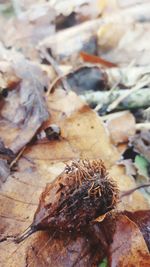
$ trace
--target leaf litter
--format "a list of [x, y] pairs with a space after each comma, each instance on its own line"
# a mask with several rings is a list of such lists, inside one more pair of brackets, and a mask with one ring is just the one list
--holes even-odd
[[[0, 198], [2, 204], [0, 210], [1, 223], [0, 228], [1, 237], [0, 249], [2, 255], [0, 261], [2, 266], [83, 266], [149, 266], [150, 261], [149, 252], [149, 195], [148, 191], [149, 179], [149, 131], [145, 108], [149, 108], [149, 62], [147, 61], [149, 50], [144, 32], [149, 30], [148, 16], [145, 12], [149, 7], [148, 3], [142, 2], [140, 11], [138, 4], [124, 8], [123, 0], [114, 6], [111, 1], [79, 1], [73, 6], [68, 2], [68, 12], [64, 1], [38, 2], [29, 0], [28, 10], [22, 2], [16, 1], [17, 6], [12, 2], [13, 12], [17, 15], [7, 19], [8, 30], [6, 35], [1, 35], [0, 58], [0, 112], [0, 129], [1, 147], [0, 151], [1, 173], [1, 187]], [[97, 185], [102, 170], [92, 169], [92, 161], [100, 163], [102, 159], [120, 194], [120, 198], [114, 206], [109, 203], [107, 195], [103, 205], [99, 207], [105, 193], [109, 189], [101, 183]], [[32, 224], [33, 218], [38, 206], [41, 193], [43, 197], [44, 211], [48, 219], [46, 227], [41, 227], [44, 232], [40, 231], [18, 244], [14, 243], [22, 232]], [[107, 101], [93, 103], [90, 96], [90, 108], [85, 101], [86, 93], [107, 95]], [[65, 186], [58, 180], [66, 169]], [[125, 153], [130, 161], [125, 163], [128, 168], [127, 174], [123, 165]], [[71, 183], [69, 176], [69, 170], [77, 173]], [[87, 204], [88, 197], [93, 205], [89, 215]], [[86, 197], [79, 200], [76, 190], [81, 192]], [[118, 148], [123, 144], [126, 151], [122, 154]], [[48, 230], [50, 223], [49, 219], [55, 227], [52, 231]], [[119, 114], [117, 109], [120, 105], [122, 110], [129, 110]], [[141, 175], [146, 174], [146, 182], [145, 186]], [[53, 215], [48, 198], [53, 202]], [[61, 15], [61, 19], [62, 28], [57, 25]], [[90, 162], [89, 176], [86, 162]], [[57, 193], [51, 188], [55, 188], [60, 185]], [[65, 231], [70, 222], [71, 230]], [[83, 163], [84, 167], [78, 163], [79, 158]], [[85, 54], [89, 61], [84, 63]], [[0, 22], [6, 21], [5, 15]], [[108, 210], [103, 207], [108, 204]], [[74, 205], [72, 211], [69, 205]], [[124, 16], [125, 23], [121, 24]], [[95, 4], [98, 10], [95, 13]], [[133, 190], [137, 187], [142, 190]], [[143, 124], [146, 129], [142, 131]], [[129, 102], [127, 97], [132, 97]], [[75, 18], [73, 24], [71, 18]], [[67, 209], [67, 213], [62, 213]]]

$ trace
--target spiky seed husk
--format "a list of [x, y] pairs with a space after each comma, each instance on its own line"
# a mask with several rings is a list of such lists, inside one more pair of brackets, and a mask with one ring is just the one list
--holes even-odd
[[41, 196], [38, 208], [35, 214], [34, 218], [33, 225], [37, 230], [44, 229], [49, 229], [53, 231], [62, 232], [79, 231], [83, 231], [86, 226], [93, 221], [98, 217], [110, 211], [115, 207], [119, 197], [119, 191], [116, 184], [109, 176], [104, 164], [101, 160], [80, 160], [76, 161], [72, 161], [71, 165], [67, 165], [65, 169], [58, 177], [53, 183], [47, 185], [44, 191]]

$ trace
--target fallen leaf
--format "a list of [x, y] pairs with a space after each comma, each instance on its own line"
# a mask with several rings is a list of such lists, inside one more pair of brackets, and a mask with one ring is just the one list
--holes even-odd
[[0, 140], [0, 157], [1, 159], [5, 159], [9, 162], [10, 162], [15, 158], [15, 154], [10, 149], [5, 147], [3, 142]]
[[149, 252], [143, 237], [139, 229], [136, 224], [129, 219], [124, 215], [120, 215], [116, 223], [116, 230], [113, 238], [113, 242], [110, 247], [109, 256], [108, 258], [109, 266], [123, 267], [127, 266], [131, 267], [132, 266], [136, 266], [138, 267], [143, 266], [148, 267], [150, 262], [150, 257]]
[[118, 144], [117, 147], [118, 150], [121, 155], [126, 151], [127, 147], [127, 143], [120, 143], [122, 144]]
[[130, 143], [134, 148], [135, 151], [142, 155], [150, 162], [150, 131], [148, 130], [143, 130], [139, 133], [138, 133], [131, 138]]
[[126, 173], [128, 176], [132, 176], [136, 175], [136, 169], [132, 160], [133, 159], [126, 159], [119, 161], [118, 165], [119, 164], [120, 165], [124, 165], [125, 167]]
[[81, 58], [86, 62], [97, 64], [99, 64], [103, 66], [104, 67], [110, 68], [115, 67], [117, 67], [117, 64], [115, 64], [109, 61], [104, 60], [104, 59], [99, 56], [100, 57], [86, 53], [83, 51], [81, 51], [80, 54]]
[[[11, 19], [7, 19], [3, 25], [1, 25], [1, 30], [2, 32], [0, 40], [4, 43], [6, 47], [14, 47], [18, 50], [21, 50], [25, 56], [26, 55], [29, 58], [36, 59], [38, 58], [38, 54], [35, 48], [35, 46], [38, 42], [44, 38], [49, 35], [49, 36], [53, 34], [55, 31], [55, 26], [53, 22], [53, 21], [55, 17], [55, 12], [53, 8], [51, 7], [49, 3], [45, 3], [41, 4], [36, 2], [36, 5], [31, 6], [25, 11], [22, 10], [18, 16]], [[7, 27], [7, 32], [5, 31], [5, 27]]]
[[[149, 202], [139, 190], [137, 190], [132, 194], [128, 196], [123, 198], [119, 204], [118, 202], [117, 209], [120, 213], [121, 212], [126, 210], [134, 212], [134, 211], [141, 210], [148, 210], [149, 208]], [[125, 169], [121, 167], [123, 166], [117, 165], [113, 165], [109, 171], [110, 176], [114, 178], [117, 183], [120, 191], [122, 192], [127, 191], [136, 187], [136, 183], [134, 178], [131, 176], [127, 176], [125, 173]]]
[[150, 165], [150, 164], [143, 156], [139, 155], [138, 154], [135, 158], [135, 160], [134, 164], [137, 169], [138, 173], [140, 176], [145, 176], [143, 177], [148, 178], [149, 174], [148, 173], [148, 169]]
[[39, 234], [36, 239], [28, 249], [26, 257], [26, 264], [32, 267], [39, 266], [47, 267], [48, 266], [64, 267], [68, 266], [69, 267], [76, 266], [83, 267], [81, 266], [93, 267], [97, 267], [99, 263], [103, 257], [103, 251], [100, 251], [98, 246], [96, 242], [91, 242], [91, 240], [86, 237], [81, 236], [69, 238], [68, 237], [62, 238], [54, 238], [47, 233], [45, 234]]
[[118, 19], [116, 17], [116, 21], [111, 22], [107, 22], [99, 29], [98, 34], [98, 41], [100, 54], [104, 59], [112, 62], [117, 64], [124, 65], [130, 64], [133, 59], [135, 59], [136, 64], [143, 66], [149, 64], [148, 60], [149, 50], [148, 42], [147, 41], [149, 37], [149, 30], [150, 32], [149, 24], [145, 23], [134, 23], [130, 22], [124, 23], [122, 22], [122, 18]]
[[84, 92], [89, 90], [96, 91], [102, 90], [100, 91], [106, 90], [108, 86], [107, 79], [107, 75], [104, 70], [96, 66], [84, 66], [86, 67], [82, 67], [77, 70], [72, 72], [68, 75], [67, 76], [67, 80], [69, 84], [73, 91], [74, 91], [78, 94], [84, 94]]
[[[81, 24], [65, 30], [59, 32], [54, 35], [56, 36], [51, 36], [46, 38], [39, 42], [38, 47], [39, 51], [41, 51], [48, 48], [50, 49], [53, 56], [57, 61], [58, 62], [65, 62], [69, 60], [69, 62], [75, 62], [75, 59], [79, 58], [79, 52], [83, 50], [88, 53], [95, 54], [97, 49], [97, 39], [96, 35], [97, 29], [101, 24], [101, 20], [97, 18], [97, 20], [88, 21]], [[67, 41], [67, 46], [65, 45], [66, 43]], [[80, 37], [80, 42], [79, 39], [79, 35]]]
[[148, 210], [141, 210], [133, 212], [125, 211], [125, 215], [129, 217], [129, 219], [136, 223], [142, 233], [149, 250], [150, 250], [150, 211]]
[[[32, 147], [29, 146], [25, 153], [26, 157], [36, 160], [38, 162], [39, 160], [39, 169], [40, 167], [41, 158], [47, 161], [50, 160], [56, 161], [61, 160], [65, 161], [80, 158], [92, 158], [90, 159], [102, 158], [106, 164], [107, 167], [112, 165], [119, 157], [116, 149], [112, 146], [99, 117], [97, 116], [96, 112], [93, 111], [73, 92], [66, 93], [65, 91], [61, 90], [57, 90], [48, 97], [48, 108], [51, 112], [51, 118], [43, 125], [43, 129], [54, 123], [60, 127], [62, 140], [60, 141], [48, 142], [48, 141], [44, 144], [37, 143], [32, 145]], [[51, 150], [54, 153], [50, 153]]]
[[128, 141], [129, 137], [133, 136], [135, 133], [135, 119], [133, 115], [128, 111], [126, 111], [122, 113], [115, 113], [114, 117], [111, 117], [113, 118], [107, 120], [107, 128], [109, 132], [111, 138], [114, 144], [123, 143]]
[[5, 182], [7, 178], [10, 174], [10, 170], [9, 165], [8, 165], [6, 160], [4, 160], [0, 159], [0, 186], [1, 188], [1, 184]]
[[5, 182], [7, 178], [10, 174], [10, 168], [9, 163], [11, 163], [11, 161], [15, 158], [15, 154], [9, 149], [5, 147], [3, 142], [0, 139], [0, 187], [1, 185], [1, 184]]
[[103, 258], [103, 260], [99, 265], [98, 267], [107, 267], [107, 262], [108, 264], [107, 259], [106, 257], [104, 260]]
[[[1, 109], [1, 117], [0, 125], [1, 137], [5, 144], [15, 153], [17, 152], [25, 145], [31, 140], [37, 130], [41, 125], [43, 121], [47, 119], [49, 115], [45, 104], [44, 95], [44, 88], [47, 84], [47, 80], [42, 71], [38, 66], [23, 58], [19, 58], [21, 59], [16, 59], [12, 67], [17, 75], [21, 81], [19, 85], [14, 90], [10, 91]], [[13, 104], [15, 101], [15, 105]]]

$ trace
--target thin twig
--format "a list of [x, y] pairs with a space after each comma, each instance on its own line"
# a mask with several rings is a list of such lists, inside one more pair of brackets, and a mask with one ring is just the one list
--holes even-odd
[[[108, 98], [111, 98], [112, 95], [115, 89], [115, 91], [118, 90], [120, 89], [117, 87], [119, 83], [120, 82], [116, 82], [109, 91]], [[101, 103], [97, 105], [94, 109], [97, 113], [102, 107], [104, 103]], [[108, 108], [107, 109], [108, 111]]]
[[133, 191], [135, 191], [142, 188], [149, 187], [150, 185], [150, 183], [145, 184], [141, 185], [140, 185], [132, 189], [122, 192], [122, 193], [120, 197], [121, 198], [125, 197], [133, 193], [135, 192]]
[[67, 76], [69, 74], [63, 74], [55, 78], [51, 84], [51, 85], [48, 90], [46, 94], [47, 95], [48, 95], [54, 91], [52, 89], [54, 88], [58, 81], [59, 81]]
[[14, 165], [19, 159], [23, 153], [26, 148], [26, 146], [24, 146], [18, 154], [15, 159], [11, 162], [10, 167], [11, 169]]
[[4, 236], [1, 238], [0, 239], [0, 243], [4, 242], [5, 241], [14, 241], [14, 236], [12, 235], [7, 235], [9, 236]]
[[77, 71], [78, 71], [83, 68], [88, 67], [88, 68], [93, 67], [91, 68], [96, 67], [100, 68], [99, 67], [99, 65], [97, 64], [92, 65], [88, 63], [84, 64], [83, 64], [70, 70], [63, 74], [63, 73], [59, 76], [55, 78], [51, 84], [51, 85], [48, 90], [46, 94], [47, 95], [49, 95], [53, 88], [55, 87], [56, 83], [62, 79], [64, 79], [66, 76], [66, 79], [68, 75], [73, 74]]
[[145, 76], [133, 87], [132, 88], [132, 89], [126, 92], [126, 94], [120, 96], [112, 103], [108, 106], [107, 111], [109, 112], [115, 109], [120, 103], [121, 102], [127, 97], [135, 91], [136, 91], [142, 88], [150, 83], [150, 78], [146, 76]]
[[[59, 77], [63, 76], [64, 75], [63, 74], [54, 58], [46, 51], [44, 50], [42, 50], [42, 54], [47, 61], [52, 65], [56, 73]], [[67, 78], [63, 78], [63, 77], [61, 79], [62, 85], [65, 91], [66, 90], [67, 92], [71, 90], [71, 89], [66, 79]]]

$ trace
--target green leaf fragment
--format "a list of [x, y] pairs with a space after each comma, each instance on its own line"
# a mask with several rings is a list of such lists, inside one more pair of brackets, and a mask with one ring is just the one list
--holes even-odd
[[104, 258], [102, 262], [97, 266], [100, 267], [107, 267], [107, 262], [108, 264], [107, 259], [108, 258]]
[[139, 174], [145, 177], [148, 177], [148, 171], [149, 163], [146, 158], [140, 155], [137, 155], [135, 158], [135, 163], [134, 163], [137, 169]]

